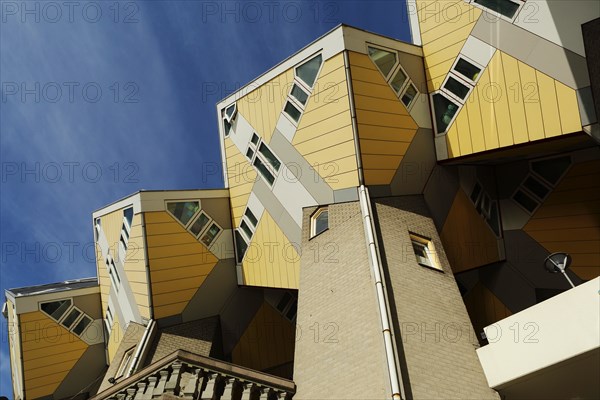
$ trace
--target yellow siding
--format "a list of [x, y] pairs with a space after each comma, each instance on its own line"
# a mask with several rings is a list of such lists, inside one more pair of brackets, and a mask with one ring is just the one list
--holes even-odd
[[259, 371], [278, 366], [289, 362], [293, 362], [294, 354], [295, 328], [291, 322], [285, 318], [269, 304], [265, 302], [259, 309], [232, 352], [232, 363]]
[[429, 91], [438, 90], [445, 76], [448, 72], [481, 13], [480, 9], [469, 5], [461, 0], [442, 1], [438, 0], [417, 0], [417, 12], [422, 40], [427, 83]]
[[418, 128], [415, 122], [382, 75], [367, 55], [351, 52], [349, 56], [358, 130], [365, 183], [369, 185], [389, 184], [394, 176]]
[[[315, 84], [314, 91], [308, 101], [292, 143], [314, 169], [333, 189], [342, 189], [358, 185], [358, 175], [351, 123], [348, 94], [343, 54], [341, 53], [325, 61], [321, 72]], [[354, 162], [348, 161], [354, 158]]]
[[125, 274], [133, 292], [141, 316], [145, 318], [150, 318], [146, 269], [145, 248], [143, 234], [141, 214], [135, 214], [133, 218], [124, 265]]
[[25, 387], [26, 398], [37, 398], [50, 395], [54, 392], [88, 347], [86, 343], [40, 311], [19, 315], [20, 320], [22, 337], [21, 344], [23, 360]]
[[257, 174], [245, 156], [241, 154], [235, 145], [230, 139], [225, 138], [225, 148], [227, 171], [233, 222], [233, 226], [238, 226], [245, 210], [246, 205], [254, 183], [257, 178]]
[[165, 211], [145, 213], [148, 254], [151, 277], [152, 291], [152, 300], [155, 319], [162, 318], [181, 313], [217, 262], [217, 258], [200, 242]]
[[600, 161], [591, 161], [574, 165], [523, 229], [550, 252], [566, 252], [572, 255], [573, 261], [571, 268], [580, 278], [587, 280], [593, 279], [600, 275], [600, 184], [597, 177], [600, 173]]
[[[238, 111], [250, 124], [263, 139], [264, 141], [269, 142], [283, 107], [286, 98], [290, 90], [294, 75], [293, 68], [279, 75], [268, 82], [249, 92], [239, 99], [237, 103]], [[253, 87], [251, 87], [243, 90], [249, 90]]]
[[463, 156], [483, 151], [506, 147], [527, 142], [580, 131], [581, 125], [575, 91], [559, 82], [506, 54], [496, 51], [487, 68], [483, 72], [480, 80], [459, 112], [455, 121], [448, 131], [447, 136], [450, 157]]
[[441, 232], [440, 236], [453, 272], [457, 273], [482, 266], [500, 260], [496, 237], [480, 215], [476, 211], [473, 205], [464, 192], [459, 189], [456, 195]]
[[242, 263], [244, 285], [297, 289], [298, 287], [300, 257], [296, 249], [289, 241], [266, 210], [264, 211]]

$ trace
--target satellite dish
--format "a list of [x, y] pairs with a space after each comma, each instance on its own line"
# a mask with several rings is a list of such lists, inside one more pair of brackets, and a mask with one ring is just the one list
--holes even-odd
[[566, 269], [570, 266], [572, 262], [572, 258], [569, 254], [561, 252], [556, 252], [558, 253], [553, 253], [546, 257], [544, 261], [544, 266], [546, 270], [550, 273], [562, 273], [565, 278], [574, 289], [575, 286], [566, 273]]

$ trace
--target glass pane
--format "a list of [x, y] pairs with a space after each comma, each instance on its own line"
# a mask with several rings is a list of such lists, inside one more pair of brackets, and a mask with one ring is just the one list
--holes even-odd
[[290, 307], [286, 314], [286, 318], [290, 320], [292, 320], [295, 318], [297, 311], [297, 301], [296, 299]]
[[449, 77], [446, 83], [445, 82], [444, 88], [448, 90], [457, 96], [461, 99], [465, 99], [465, 98], [469, 91], [468, 87], [457, 80], [451, 77]]
[[406, 80], [407, 76], [406, 76], [401, 68], [400, 67], [390, 82], [394, 90], [398, 93]]
[[258, 151], [264, 156], [267, 161], [275, 170], [275, 171], [279, 171], [280, 166], [281, 164], [279, 160], [277, 158], [271, 151], [263, 142], [260, 146]]
[[263, 178], [269, 182], [269, 184], [273, 184], [275, 178], [268, 168], [267, 168], [261, 160], [261, 159], [257, 157], [254, 162], [254, 166], [256, 167]]
[[231, 130], [231, 125], [228, 121], [224, 119], [223, 121], [224, 123], [224, 128], [225, 136], [229, 135]]
[[202, 212], [199, 216], [190, 227], [190, 231], [196, 236], [202, 231], [209, 221], [209, 218], [203, 213]]
[[92, 321], [90, 317], [84, 316], [77, 324], [73, 329], [73, 332], [78, 335], [81, 335], [89, 325]]
[[288, 304], [292, 299], [292, 297], [290, 293], [289, 292], [285, 292], [283, 296], [281, 298], [277, 305], [277, 309], [281, 312], [283, 312], [287, 306]]
[[245, 232], [249, 239], [250, 238], [252, 237], [252, 232], [248, 225], [247, 225], [245, 221], [241, 221], [243, 222], [240, 224], [241, 229]]
[[392, 52], [387, 51], [371, 47], [368, 48], [369, 55], [374, 62], [383, 74], [386, 78], [393, 67], [396, 63], [396, 54]]
[[328, 229], [328, 211], [326, 210], [320, 213], [316, 218], [315, 223], [315, 232], [314, 234], [316, 235]]
[[476, 204], [480, 193], [481, 193], [481, 189], [482, 189], [478, 182], [476, 183], [474, 187], [470, 197], [472, 202], [475, 204]]
[[454, 69], [456, 71], [465, 77], [475, 82], [478, 76], [481, 71], [481, 69], [467, 61], [462, 58], [460, 58], [456, 65]]
[[250, 148], [248, 148], [246, 155], [246, 157], [250, 160], [252, 159], [254, 155], [254, 151]]
[[292, 96], [296, 99], [303, 105], [305, 105], [308, 98], [308, 94], [297, 85], [295, 84], [294, 83], [291, 93]]
[[445, 132], [449, 124], [454, 116], [458, 110], [458, 106], [441, 94], [438, 93], [433, 95], [433, 103], [434, 107], [436, 124], [438, 133]]
[[244, 255], [248, 247], [247, 243], [246, 242], [242, 237], [240, 233], [236, 229], [235, 234], [235, 238], [236, 252], [237, 262], [240, 263], [242, 262]]
[[227, 116], [227, 117], [231, 118], [233, 116], [235, 109], [235, 104], [233, 104], [227, 108], [225, 112]]
[[220, 229], [217, 225], [213, 224], [211, 226], [201, 239], [202, 243], [203, 243], [207, 246], [209, 246], [215, 238], [220, 231]]
[[256, 226], [258, 222], [257, 218], [255, 216], [248, 207], [245, 212], [245, 214], [248, 219], [253, 226]]
[[132, 224], [133, 214], [133, 208], [131, 207], [128, 208], [123, 211], [124, 215], [124, 216], [127, 221], [129, 225], [130, 228]]
[[403, 95], [401, 100], [405, 105], [407, 107], [410, 105], [417, 93], [415, 87], [411, 84], [410, 84]]
[[58, 321], [63, 316], [66, 311], [71, 305], [71, 300], [62, 300], [58, 301], [46, 303], [43, 303], [41, 306], [42, 311], [43, 311], [49, 315], [54, 319]]
[[512, 18], [515, 14], [519, 7], [519, 5], [509, 0], [475, 0], [475, 3], [479, 4], [484, 7], [496, 12], [509, 18]]
[[313, 86], [322, 61], [322, 56], [318, 55], [300, 66], [296, 68], [296, 75], [311, 88]]
[[294, 121], [298, 122], [299, 119], [301, 115], [301, 113], [293, 104], [288, 101], [285, 106], [284, 110]]
[[170, 213], [174, 216], [184, 225], [186, 225], [199, 209], [199, 202], [175, 202], [173, 203], [168, 203], [167, 208]]
[[550, 190], [538, 180], [531, 176], [529, 176], [524, 183], [524, 187], [530, 191], [540, 199], [544, 199], [548, 194]]
[[424, 245], [421, 243], [414, 241], [413, 240], [412, 244], [415, 254], [418, 257], [427, 259], [427, 254], [425, 250], [425, 245]]
[[62, 325], [69, 329], [71, 326], [81, 314], [81, 312], [76, 309], [72, 309], [72, 310], [62, 322]]
[[532, 213], [538, 205], [539, 203], [523, 192], [524, 191], [518, 190], [513, 197], [513, 199], [527, 210]]
[[257, 144], [259, 140], [259, 138], [257, 134], [255, 133], [253, 133], [251, 140], [251, 141], [253, 144]]
[[569, 156], [562, 157], [549, 159], [537, 161], [532, 162], [531, 168], [535, 172], [547, 181], [552, 184], [556, 184], [560, 178], [564, 173], [569, 166], [571, 162]]

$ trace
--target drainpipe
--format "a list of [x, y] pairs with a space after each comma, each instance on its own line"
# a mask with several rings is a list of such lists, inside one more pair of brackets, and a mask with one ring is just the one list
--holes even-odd
[[146, 327], [139, 344], [135, 352], [129, 368], [125, 377], [126, 378], [132, 375], [136, 368], [141, 356], [149, 343], [149, 339], [154, 328], [156, 324], [152, 318]]
[[391, 330], [389, 313], [388, 312], [388, 303], [383, 285], [381, 267], [375, 237], [373, 219], [371, 213], [370, 198], [369, 200], [368, 189], [363, 185], [358, 186], [359, 200], [364, 224], [367, 243], [367, 248], [370, 264], [375, 281], [375, 286], [380, 315], [383, 336], [392, 394], [392, 399], [397, 400], [405, 399], [404, 390], [400, 375], [396, 366], [396, 359]]
[[354, 139], [355, 152], [356, 156], [358, 176], [360, 185], [364, 185], [364, 180], [362, 164], [360, 144], [358, 133], [358, 128], [357, 124], [356, 111], [354, 101], [354, 96], [352, 82], [352, 76], [350, 66], [348, 51], [346, 49], [343, 54], [344, 58], [346, 79], [351, 117], [352, 130]]

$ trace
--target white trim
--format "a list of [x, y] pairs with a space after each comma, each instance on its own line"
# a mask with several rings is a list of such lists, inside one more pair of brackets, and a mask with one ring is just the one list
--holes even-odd
[[[447, 96], [463, 105], [467, 100], [475, 87], [466, 80], [462, 78], [462, 75], [458, 75], [451, 71], [444, 79], [440, 87], [440, 91], [443, 91]], [[468, 90], [465, 96], [463, 100], [449, 89], [445, 88], [445, 85], [450, 78], [454, 79], [459, 83], [466, 87]]]
[[419, 21], [417, 9], [418, 9], [416, 0], [408, 0], [406, 1], [408, 19], [410, 30], [412, 42], [415, 45], [421, 46], [422, 42]]
[[[368, 42], [365, 42], [366, 53], [369, 57], [369, 58], [380, 72], [383, 76], [383, 72], [369, 54], [369, 47], [394, 54], [395, 58], [395, 62], [386, 77], [384, 74], [384, 78], [389, 85], [389, 80], [393, 75], [396, 70], [398, 65], [400, 65], [398, 51], [394, 49], [386, 48], [386, 47]], [[408, 81], [409, 79], [408, 74], [405, 73]], [[393, 88], [391, 89], [395, 92]]]
[[481, 68], [482, 72], [487, 66], [494, 55], [497, 49], [494, 47], [474, 36], [470, 35], [465, 42], [458, 56], [466, 57], [468, 61]]

